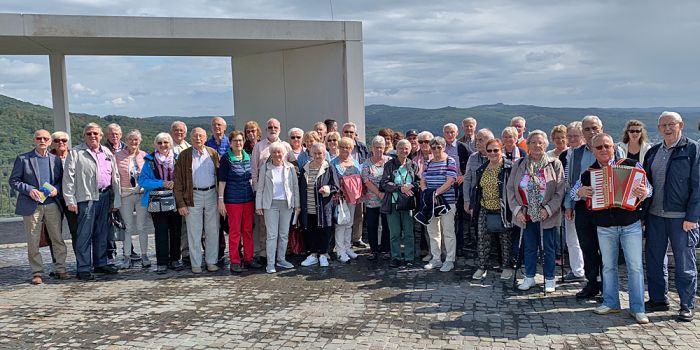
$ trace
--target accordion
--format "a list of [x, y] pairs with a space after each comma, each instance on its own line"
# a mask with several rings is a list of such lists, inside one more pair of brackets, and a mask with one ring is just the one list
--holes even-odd
[[638, 198], [634, 195], [633, 190], [641, 185], [646, 185], [646, 172], [642, 169], [630, 166], [616, 165], [612, 165], [597, 169], [589, 169], [590, 173], [591, 186], [593, 190], [592, 197], [587, 199], [587, 207], [594, 211], [615, 208], [620, 208], [631, 211], [635, 210], [639, 203]]

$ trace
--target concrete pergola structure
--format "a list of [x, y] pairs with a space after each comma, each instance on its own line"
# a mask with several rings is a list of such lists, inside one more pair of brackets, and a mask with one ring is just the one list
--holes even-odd
[[0, 55], [49, 55], [55, 129], [70, 132], [70, 124], [65, 59], [65, 55], [180, 56], [223, 56], [231, 58], [234, 99], [234, 115], [238, 121], [257, 120], [264, 129], [264, 121], [273, 116], [280, 120], [283, 130], [293, 127], [310, 129], [314, 121], [330, 118], [336, 119], [340, 125], [349, 120], [357, 124], [360, 137], [364, 136], [364, 101], [362, 31], [361, 22], [187, 18], [93, 16], [42, 15], [31, 14], [0, 14]]

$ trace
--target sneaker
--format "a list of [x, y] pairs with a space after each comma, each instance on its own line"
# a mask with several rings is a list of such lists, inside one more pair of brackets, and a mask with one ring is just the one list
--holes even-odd
[[312, 266], [318, 263], [319, 261], [319, 260], [316, 255], [312, 254], [311, 254], [300, 264], [305, 267]]
[[263, 267], [265, 265], [263, 265], [254, 259], [253, 260], [246, 262], [244, 262], [244, 266], [247, 268], [254, 269], [259, 269]]
[[479, 268], [473, 275], [472, 278], [474, 280], [480, 280], [484, 278], [487, 274], [487, 271], [484, 269]]
[[267, 265], [266, 270], [267, 273], [269, 274], [276, 273], [275, 266], [273, 265]]
[[318, 260], [321, 267], [327, 267], [329, 266], [328, 257], [325, 255], [321, 255]]
[[347, 263], [350, 259], [350, 258], [346, 253], [342, 253], [341, 255], [340, 253], [338, 260], [342, 262], [343, 263]]
[[290, 269], [294, 268], [294, 265], [291, 263], [285, 260], [281, 260], [276, 263], [276, 266], [281, 267], [286, 269]]
[[181, 261], [177, 260], [179, 261], [174, 261], [170, 262], [169, 268], [176, 271], [181, 271], [185, 268], [184, 264]]
[[555, 280], [553, 279], [545, 279], [545, 292], [550, 293], [555, 292], [556, 286]]
[[454, 269], [454, 263], [450, 261], [446, 261], [440, 269], [441, 272], [448, 272]]
[[192, 266], [191, 270], [192, 270], [193, 273], [197, 274], [201, 274], [202, 272], [202, 268], [197, 266]]
[[165, 265], [158, 265], [156, 269], [156, 273], [159, 274], [163, 274], [167, 273], [167, 266]]
[[430, 261], [428, 264], [424, 265], [424, 269], [429, 270], [431, 270], [437, 268], [441, 268], [443, 265], [441, 261], [437, 260], [432, 260], [434, 261]]
[[503, 280], [509, 280], [513, 278], [515, 272], [514, 269], [513, 269], [505, 268], [507, 269], [503, 269], [503, 270], [500, 277]]
[[117, 274], [118, 273], [118, 269], [113, 265], [104, 265], [106, 266], [95, 267], [94, 270], [95, 273], [113, 274]]
[[147, 268], [151, 267], [151, 263], [148, 257], [147, 256], [143, 256], [141, 259], [141, 262], [142, 268]]
[[528, 290], [532, 287], [536, 285], [536, 283], [534, 277], [525, 277], [520, 285], [518, 285], [518, 289], [522, 291]]
[[210, 272], [214, 272], [219, 270], [219, 267], [215, 264], [207, 264], [207, 270]]
[[359, 255], [352, 250], [353, 249], [349, 249], [345, 251], [347, 255], [348, 256], [352, 259], [356, 259], [358, 256]]
[[669, 303], [665, 302], [658, 302], [650, 300], [649, 300], [645, 302], [645, 311], [650, 313], [660, 311], [669, 311], [670, 309]]
[[593, 313], [600, 315], [603, 315], [615, 313], [619, 313], [620, 311], [620, 309], [616, 309], [609, 307], [605, 305], [601, 305], [593, 310]]
[[430, 262], [432, 259], [432, 255], [429, 254], [427, 255], [424, 257], [423, 257], [422, 261], [425, 262]]
[[369, 246], [364, 242], [361, 239], [352, 243], [352, 246], [359, 248], [368, 248]]
[[241, 264], [231, 264], [230, 267], [230, 273], [233, 274], [238, 274], [242, 272], [242, 268]]
[[648, 317], [647, 317], [645, 313], [638, 313], [630, 312], [630, 314], [635, 320], [638, 324], [647, 324], [650, 322]]
[[585, 282], [586, 280], [585, 276], [575, 276], [573, 272], [569, 271], [565, 276], [560, 279], [560, 283], [570, 283], [581, 282]]

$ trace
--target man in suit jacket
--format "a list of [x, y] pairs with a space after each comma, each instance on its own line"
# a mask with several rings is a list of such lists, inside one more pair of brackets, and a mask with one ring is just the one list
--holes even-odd
[[[48, 149], [51, 144], [51, 134], [44, 129], [34, 132], [34, 141], [35, 149], [16, 157], [9, 181], [10, 186], [19, 193], [17, 200], [15, 214], [23, 216], [24, 225], [27, 237], [28, 258], [32, 271], [32, 284], [43, 284], [43, 263], [39, 249], [42, 226], [42, 221], [45, 223], [52, 246], [55, 258], [55, 267], [56, 275], [61, 279], [67, 279], [65, 264], [67, 249], [61, 235], [61, 211], [56, 197], [61, 193], [62, 163], [55, 155], [49, 153]], [[42, 192], [42, 187], [46, 184], [50, 185], [45, 187]], [[50, 186], [54, 188], [49, 190]]]

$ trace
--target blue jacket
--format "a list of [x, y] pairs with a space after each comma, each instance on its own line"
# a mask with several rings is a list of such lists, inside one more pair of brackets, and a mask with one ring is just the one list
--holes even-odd
[[[697, 222], [700, 217], [700, 154], [700, 143], [682, 136], [677, 145], [672, 151], [667, 165], [666, 178], [664, 184], [663, 193], [664, 191], [663, 206], [664, 211], [679, 212], [686, 212], [685, 220], [691, 222]], [[654, 175], [651, 170], [651, 166], [660, 147], [662, 147], [663, 143], [658, 143], [650, 148], [646, 153], [643, 165], [649, 180], [652, 184]], [[648, 202], [647, 207], [651, 204], [653, 197], [644, 202]]]
[[[139, 176], [139, 185], [144, 189], [144, 193], [141, 197], [141, 203], [142, 207], [148, 207], [149, 195], [151, 191], [163, 188], [163, 181], [160, 175], [154, 172], [155, 158], [154, 153], [149, 153], [144, 158], [145, 161]], [[178, 156], [179, 155], [175, 154], [175, 163], [177, 160]]]
[[236, 160], [232, 162], [227, 152], [221, 157], [218, 172], [218, 181], [227, 183], [224, 190], [224, 204], [239, 204], [253, 201], [255, 198], [251, 182], [252, 176], [250, 156], [243, 150], [243, 160]]
[[217, 144], [213, 136], [208, 139], [205, 143], [205, 146], [207, 146], [217, 151], [217, 152], [222, 159], [225, 155], [230, 146], [229, 140], [227, 136], [225, 134], [222, 139], [220, 144], [217, 145]]
[[[10, 187], [19, 192], [17, 199], [15, 214], [25, 216], [33, 214], [36, 211], [38, 203], [29, 196], [31, 189], [37, 189], [44, 184], [39, 184], [39, 180], [37, 155], [34, 149], [33, 151], [18, 155], [15, 160], [14, 165], [9, 180]], [[63, 168], [61, 160], [54, 155], [49, 153], [49, 165], [51, 172], [49, 179], [49, 183], [56, 188], [59, 193], [57, 197], [61, 197], [62, 187]]]

